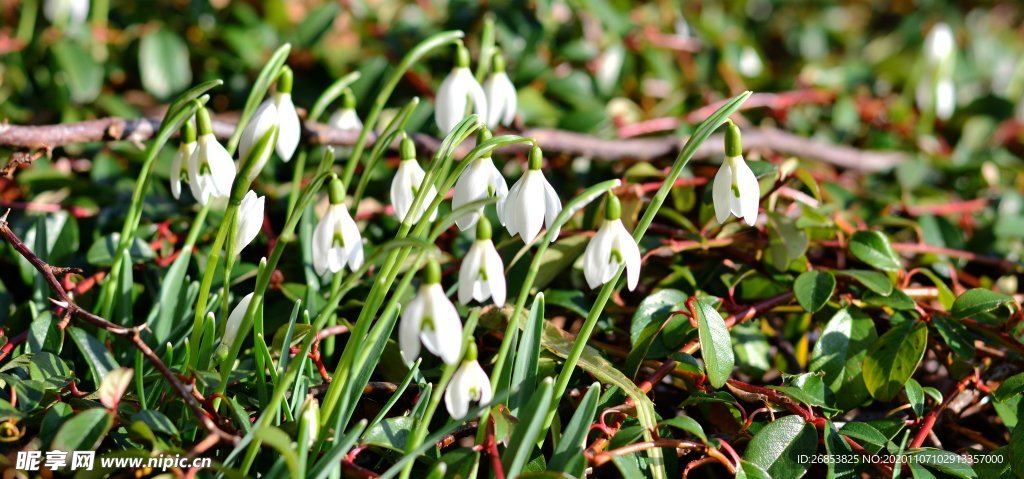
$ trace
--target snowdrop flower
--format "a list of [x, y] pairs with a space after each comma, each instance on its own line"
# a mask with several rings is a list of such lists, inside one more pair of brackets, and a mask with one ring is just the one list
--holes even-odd
[[457, 46], [457, 58], [455, 66], [439, 87], [436, 97], [435, 120], [438, 127], [442, 134], [448, 134], [465, 116], [468, 96], [472, 101], [474, 110], [478, 117], [483, 119], [487, 118], [487, 98], [482, 88], [475, 78], [469, 68], [470, 59], [468, 51], [461, 44]]
[[319, 430], [319, 403], [315, 396], [311, 394], [307, 396], [303, 409], [301, 427], [305, 432], [306, 444], [312, 444], [317, 439]]
[[[301, 133], [300, 122], [291, 95], [293, 80], [293, 74], [290, 68], [284, 66], [277, 80], [277, 90], [271, 97], [263, 101], [243, 131], [239, 145], [240, 158], [247, 159], [252, 149], [263, 136], [272, 126], [277, 125], [279, 129], [277, 141], [275, 147], [278, 156], [285, 162], [289, 162], [298, 145]], [[250, 176], [254, 177], [258, 175], [265, 163], [265, 159], [253, 168]]]
[[487, 109], [486, 124], [488, 128], [495, 128], [500, 124], [508, 127], [515, 117], [517, 105], [517, 93], [515, 87], [505, 71], [505, 61], [502, 54], [498, 53], [494, 56], [493, 71], [483, 86], [487, 103]]
[[420, 356], [420, 344], [447, 364], [452, 365], [457, 363], [461, 352], [462, 324], [455, 307], [445, 294], [440, 284], [441, 273], [439, 265], [431, 259], [426, 266], [423, 281], [416, 296], [404, 307], [399, 328], [399, 345], [404, 359], [411, 364]]
[[354, 97], [350, 89], [346, 88], [343, 93], [342, 99], [342, 108], [336, 111], [329, 119], [329, 123], [332, 127], [343, 130], [362, 130], [363, 124], [358, 115], [355, 109], [356, 105]]
[[249, 190], [241, 201], [237, 214], [235, 233], [233, 241], [234, 254], [239, 254], [258, 234], [262, 226], [264, 213], [265, 201], [265, 196], [257, 196], [254, 191]]
[[336, 177], [331, 180], [329, 187], [329, 193], [330, 205], [326, 213], [314, 231], [312, 250], [314, 269], [318, 275], [323, 275], [328, 271], [335, 273], [340, 272], [346, 263], [351, 272], [361, 267], [364, 259], [361, 234], [344, 204], [345, 192], [342, 182]]
[[466, 416], [472, 403], [487, 405], [492, 400], [492, 392], [489, 378], [477, 361], [477, 349], [475, 344], [470, 342], [465, 359], [450, 380], [444, 396], [446, 408], [453, 419], [460, 420]]
[[236, 174], [236, 167], [229, 153], [217, 140], [213, 133], [209, 114], [205, 107], [200, 107], [196, 115], [199, 135], [196, 147], [189, 159], [188, 166], [189, 185], [193, 195], [199, 203], [205, 205], [213, 197], [228, 197]]
[[485, 218], [480, 218], [476, 226], [476, 238], [463, 260], [459, 272], [459, 286], [458, 291], [459, 301], [463, 304], [468, 304], [474, 299], [481, 302], [491, 297], [495, 305], [503, 307], [506, 297], [506, 287], [503, 262], [492, 241], [492, 229], [489, 221]]
[[[514, 236], [518, 233], [524, 242], [528, 244], [534, 240], [540, 231], [542, 225], [546, 225], [550, 229], [562, 208], [560, 199], [541, 171], [542, 155], [540, 148], [535, 145], [531, 151], [529, 158], [528, 169], [509, 191], [506, 201], [499, 208], [498, 212], [510, 235]], [[558, 228], [552, 237], [552, 242], [557, 238]]]
[[763, 63], [757, 51], [751, 46], [745, 46], [739, 56], [737, 68], [740, 73], [747, 77], [758, 77], [763, 71]]
[[956, 96], [955, 86], [952, 79], [955, 67], [955, 52], [956, 44], [954, 34], [951, 28], [946, 23], [938, 23], [930, 31], [925, 39], [924, 52], [926, 67], [925, 73], [917, 85], [916, 98], [919, 107], [926, 110], [933, 110], [936, 117], [942, 120], [948, 120], [955, 110]]
[[627, 283], [630, 290], [634, 290], [638, 282], [641, 263], [641, 259], [638, 246], [631, 234], [625, 228], [621, 220], [621, 207], [620, 202], [614, 194], [609, 194], [605, 210], [605, 219], [596, 234], [590, 241], [584, 253], [584, 274], [589, 286], [593, 289], [610, 281], [618, 271], [620, 266], [625, 265], [627, 277]]
[[732, 213], [743, 220], [752, 227], [757, 219], [760, 194], [759, 184], [753, 172], [742, 157], [742, 146], [739, 128], [729, 120], [726, 127], [725, 143], [726, 157], [714, 180], [712, 192], [714, 209], [719, 223], [724, 223]]
[[89, 0], [46, 0], [43, 5], [43, 14], [51, 24], [58, 24], [79, 25], [85, 23], [87, 19], [90, 6]]
[[[394, 208], [396, 217], [402, 222], [415, 223], [421, 219], [426, 209], [436, 196], [436, 189], [432, 184], [425, 197], [414, 214], [410, 214], [415, 198], [425, 179], [425, 172], [420, 166], [416, 158], [415, 146], [410, 138], [404, 135], [400, 145], [400, 162], [391, 186], [390, 195], [392, 204]], [[435, 221], [437, 213], [435, 209], [430, 216], [430, 221]]]
[[955, 38], [952, 30], [947, 23], [940, 22], [932, 28], [926, 38], [925, 43], [926, 54], [929, 60], [933, 64], [937, 64], [946, 60], [953, 55], [955, 46]]
[[[493, 196], [497, 196], [497, 210], [501, 212], [508, 193], [508, 186], [503, 176], [494, 164], [490, 152], [482, 157], [475, 160], [463, 170], [454, 187], [454, 193], [452, 203], [452, 210], [456, 209], [466, 204]], [[456, 219], [456, 223], [460, 230], [466, 231], [476, 223], [482, 212], [482, 207], [480, 210], [463, 215]], [[486, 128], [482, 128], [477, 138], [478, 145], [491, 138], [491, 134]]]
[[172, 194], [175, 199], [180, 199], [182, 181], [188, 181], [187, 165], [192, 154], [196, 148], [196, 130], [191, 120], [187, 120], [184, 124], [181, 130], [181, 142], [172, 162], [170, 174], [170, 189]]
[[237, 305], [232, 310], [229, 315], [221, 342], [218, 347], [217, 356], [222, 356], [227, 353], [237, 335], [240, 328], [246, 312], [248, 309], [253, 297], [253, 293], [249, 293], [241, 299]]

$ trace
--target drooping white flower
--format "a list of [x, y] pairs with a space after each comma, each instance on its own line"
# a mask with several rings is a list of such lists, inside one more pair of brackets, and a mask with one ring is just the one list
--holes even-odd
[[476, 238], [463, 260], [459, 272], [459, 286], [458, 291], [459, 301], [463, 304], [468, 304], [474, 299], [481, 302], [491, 297], [495, 305], [503, 307], [506, 297], [506, 287], [503, 262], [492, 241], [492, 231], [490, 223], [486, 218], [481, 217], [477, 223]]
[[514, 85], [505, 71], [505, 62], [503, 56], [499, 53], [494, 56], [494, 70], [483, 85], [487, 103], [487, 111], [486, 124], [488, 128], [495, 129], [499, 124], [509, 126], [515, 117], [517, 106], [517, 93]]
[[322, 275], [329, 271], [336, 274], [347, 264], [350, 270], [354, 271], [362, 266], [364, 258], [362, 240], [359, 230], [344, 204], [344, 187], [339, 179], [335, 178], [331, 181], [329, 188], [330, 205], [326, 213], [314, 231], [312, 250], [312, 257], [316, 274]]
[[936, 117], [943, 120], [948, 120], [952, 115], [955, 109], [956, 104], [955, 87], [953, 81], [949, 79], [940, 79], [935, 86], [935, 107]]
[[[510, 190], [503, 205], [499, 205], [498, 213], [511, 236], [519, 235], [527, 245], [535, 239], [544, 225], [550, 229], [562, 208], [560, 199], [541, 171], [542, 155], [540, 148], [535, 145], [530, 153], [528, 169]], [[556, 229], [552, 238], [552, 242], [557, 238], [558, 230]]]
[[197, 146], [189, 158], [188, 165], [189, 185], [193, 195], [199, 203], [204, 205], [213, 197], [228, 197], [236, 174], [236, 166], [229, 153], [217, 140], [213, 133], [208, 111], [204, 108], [200, 108], [196, 114], [199, 135]]
[[747, 77], [758, 77], [763, 71], [763, 63], [759, 54], [752, 46], [745, 46], [741, 52], [738, 60], [737, 69], [741, 74]]
[[953, 81], [956, 59], [956, 41], [952, 29], [945, 23], [939, 22], [928, 32], [924, 45], [925, 72], [918, 82], [916, 90], [916, 99], [920, 109], [933, 111], [937, 119], [946, 120], [952, 116], [956, 105], [956, 89]]
[[[431, 184], [426, 195], [414, 213], [410, 215], [416, 196], [423, 184], [426, 174], [419, 164], [416, 158], [415, 146], [410, 138], [403, 137], [400, 148], [400, 162], [392, 182], [390, 192], [391, 201], [394, 208], [395, 216], [404, 223], [416, 223], [421, 219], [428, 206], [434, 199], [437, 193], [436, 188]], [[434, 221], [438, 212], [434, 210], [430, 217], [430, 221]]]
[[605, 219], [595, 235], [590, 241], [584, 253], [584, 274], [589, 286], [593, 289], [610, 281], [618, 271], [619, 267], [625, 265], [628, 286], [631, 291], [635, 288], [638, 282], [641, 264], [641, 258], [638, 245], [621, 221], [621, 206], [617, 197], [610, 193], [605, 210]]
[[[277, 125], [279, 129], [275, 149], [279, 157], [285, 162], [289, 162], [298, 145], [301, 134], [300, 122], [291, 95], [293, 76], [291, 68], [283, 67], [277, 82], [277, 90], [273, 95], [262, 102], [244, 129], [239, 142], [239, 150], [241, 161], [246, 161], [252, 149], [263, 136], [272, 126]], [[251, 177], [257, 176], [266, 162], [265, 158], [262, 163], [253, 168]]]
[[328, 121], [332, 127], [343, 130], [362, 130], [363, 124], [358, 115], [355, 108], [356, 106], [354, 97], [350, 89], [346, 88], [343, 93], [342, 108], [334, 112]]
[[170, 189], [172, 194], [175, 199], [180, 199], [182, 181], [188, 181], [188, 177], [187, 166], [190, 158], [196, 148], [196, 131], [193, 124], [190, 120], [186, 121], [181, 131], [181, 142], [172, 162], [170, 174]]
[[90, 0], [45, 0], [43, 7], [43, 14], [50, 23], [55, 24], [80, 25], [86, 22], [90, 6]]
[[234, 238], [234, 254], [239, 254], [259, 233], [263, 223], [265, 202], [265, 196], [257, 196], [254, 191], [249, 190], [242, 200], [237, 213], [237, 219]]
[[719, 223], [724, 223], [731, 214], [744, 219], [748, 225], [753, 226], [757, 218], [760, 195], [759, 185], [755, 175], [742, 157], [742, 146], [739, 128], [729, 120], [727, 124], [725, 141], [726, 157], [714, 180], [712, 192], [714, 209]]
[[[454, 193], [452, 203], [452, 210], [457, 209], [466, 204], [493, 196], [497, 197], [497, 211], [501, 211], [508, 194], [508, 186], [500, 171], [496, 168], [489, 153], [475, 160], [462, 171], [454, 187]], [[475, 225], [482, 212], [482, 207], [476, 211], [468, 213], [457, 218], [456, 223], [459, 228], [464, 231]], [[482, 128], [477, 138], [478, 145], [492, 137], [488, 129]]]
[[467, 416], [470, 406], [474, 403], [481, 405], [487, 405], [492, 400], [492, 392], [490, 384], [490, 379], [477, 360], [476, 347], [471, 341], [465, 359], [453, 375], [448, 385], [444, 396], [446, 408], [453, 419], [460, 420]]
[[447, 364], [453, 365], [458, 362], [461, 351], [462, 325], [455, 306], [446, 296], [440, 284], [441, 273], [439, 265], [431, 259], [425, 270], [424, 279], [416, 296], [404, 307], [399, 328], [399, 345], [404, 359], [411, 364], [420, 356], [420, 344]]
[[955, 47], [955, 39], [953, 31], [948, 24], [941, 22], [935, 25], [929, 32], [925, 40], [925, 50], [928, 57], [929, 61], [936, 64], [945, 60], [953, 55]]
[[436, 95], [435, 118], [436, 123], [441, 133], [446, 135], [461, 121], [465, 118], [467, 103], [467, 98], [472, 101], [475, 113], [482, 119], [486, 119], [488, 111], [486, 95], [469, 68], [469, 52], [460, 44], [457, 48], [457, 58], [456, 65], [440, 85]]
[[305, 431], [305, 436], [307, 440], [306, 444], [311, 444], [317, 440], [319, 429], [319, 403], [315, 396], [311, 394], [309, 394], [303, 406], [302, 421], [301, 426]]
[[240, 300], [238, 304], [234, 307], [229, 315], [221, 342], [218, 348], [219, 352], [226, 352], [226, 348], [230, 348], [238, 333], [247, 310], [253, 297], [253, 293], [249, 293]]

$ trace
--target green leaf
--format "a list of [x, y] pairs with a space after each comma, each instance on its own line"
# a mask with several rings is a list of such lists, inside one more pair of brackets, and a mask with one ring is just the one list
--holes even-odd
[[1012, 303], [1013, 299], [1008, 296], [988, 289], [980, 288], [976, 288], [967, 291], [960, 295], [954, 302], [950, 311], [955, 319], [963, 319], [994, 310], [1004, 305]]
[[188, 87], [192, 79], [192, 74], [187, 44], [173, 31], [161, 25], [156, 31], [142, 36], [139, 48], [139, 64], [141, 79], [144, 88], [159, 99], [164, 100]]
[[741, 459], [735, 475], [735, 479], [772, 479], [772, 476], [760, 466], [749, 461]]
[[696, 303], [699, 341], [710, 384], [716, 388], [724, 386], [732, 372], [734, 365], [734, 356], [729, 331], [724, 320], [716, 309], [699, 299]]
[[812, 271], [803, 272], [794, 282], [793, 290], [796, 297], [801, 306], [808, 312], [816, 312], [822, 308], [828, 301], [831, 297], [835, 289], [836, 283], [835, 277], [830, 273], [826, 271]]
[[906, 452], [907, 456], [913, 458], [912, 464], [918, 464], [952, 476], [964, 479], [971, 479], [978, 476], [964, 457], [958, 454], [948, 451], [932, 448], [919, 448], [917, 449], [912, 449]]
[[281, 456], [287, 465], [292, 477], [305, 477], [304, 471], [300, 471], [298, 457], [294, 446], [290, 437], [284, 431], [272, 426], [264, 426], [253, 431], [253, 437], [274, 448]]
[[882, 273], [876, 271], [864, 270], [845, 270], [843, 271], [837, 271], [836, 274], [852, 278], [870, 290], [882, 296], [888, 296], [893, 290], [893, 284], [889, 277]]
[[[517, 477], [527, 462], [542, 432], [542, 428], [546, 418], [545, 414], [533, 414], [520, 417], [520, 421], [515, 427], [509, 440], [507, 447], [502, 455], [502, 464], [508, 477]], [[550, 377], [540, 383], [538, 390], [532, 392], [532, 399], [526, 406], [526, 410], [539, 412], [549, 410], [553, 394], [553, 381]]]
[[110, 410], [116, 412], [118, 404], [130, 385], [134, 374], [134, 370], [130, 368], [121, 368], [119, 367], [109, 372], [103, 379], [98, 392], [99, 399], [102, 404]]
[[105, 409], [95, 408], [81, 412], [65, 422], [58, 431], [51, 445], [51, 449], [65, 451], [88, 450], [96, 450], [113, 425], [114, 416]]
[[510, 414], [519, 417], [520, 409], [534, 393], [537, 385], [537, 371], [540, 353], [542, 329], [545, 312], [545, 302], [544, 293], [538, 293], [530, 310], [525, 327], [521, 335], [512, 370], [511, 390], [515, 392], [510, 399], [509, 404]]
[[110, 352], [103, 343], [80, 328], [69, 326], [70, 336], [81, 353], [87, 364], [92, 375], [94, 383], [98, 387], [105, 376], [113, 369], [118, 367], [118, 363]]
[[801, 461], [799, 456], [815, 454], [817, 447], [817, 432], [814, 426], [806, 423], [800, 416], [791, 415], [783, 417], [769, 423], [756, 433], [748, 445], [743, 457], [747, 460], [768, 472], [771, 477], [798, 479], [805, 474], [810, 465], [807, 461]]
[[570, 420], [565, 427], [562, 436], [556, 444], [548, 465], [549, 469], [578, 475], [579, 473], [573, 465], [585, 467], [584, 462], [574, 460], [582, 457], [586, 444], [587, 434], [597, 411], [598, 401], [600, 397], [600, 383], [594, 383], [587, 391]]
[[878, 269], [886, 271], [898, 271], [901, 267], [900, 259], [894, 252], [886, 235], [877, 231], [857, 231], [849, 240], [849, 251], [858, 259]]
[[[87, 262], [95, 266], [111, 266], [113, 263], [113, 256], [117, 249], [120, 238], [120, 233], [113, 233], [96, 240], [89, 249], [86, 255]], [[139, 238], [133, 238], [133, 242], [131, 246], [128, 250], [133, 261], [138, 262], [146, 262], [156, 257], [155, 253], [149, 245]]]
[[700, 423], [691, 417], [683, 415], [671, 418], [660, 422], [658, 425], [675, 427], [676, 428], [689, 433], [706, 443], [708, 439]]
[[976, 352], [973, 342], [971, 334], [967, 328], [959, 321], [954, 319], [948, 318], [943, 315], [934, 315], [931, 324], [958, 357], [962, 360], [966, 361], [974, 358]]
[[[409, 435], [416, 422], [414, 418], [410, 416], [396, 416], [396, 417], [385, 419], [368, 431], [363, 439], [364, 443], [390, 449], [399, 452], [403, 452]], [[426, 401], [419, 401], [425, 404]]]
[[864, 381], [871, 396], [882, 401], [889, 401], [902, 389], [904, 384], [910, 379], [924, 355], [927, 344], [927, 327], [925, 323], [916, 321], [907, 321], [888, 331], [872, 346], [864, 360]]
[[[849, 458], [855, 455], [850, 445], [839, 433], [836, 429], [833, 423], [828, 421], [824, 430], [824, 442], [828, 455], [834, 459], [828, 462], [828, 477], [832, 479], [860, 478], [860, 472], [857, 466], [859, 458]], [[844, 457], [848, 459], [843, 460]]]
[[1020, 373], [1006, 379], [1000, 384], [999, 388], [994, 391], [993, 396], [997, 401], [1005, 401], [1023, 393], [1024, 393], [1024, 373]]
[[165, 415], [159, 411], [151, 410], [142, 410], [132, 416], [131, 421], [140, 421], [146, 424], [152, 431], [171, 436], [177, 436], [179, 432], [175, 424]]
[[57, 81], [67, 85], [72, 101], [79, 104], [89, 103], [96, 99], [101, 90], [104, 74], [103, 67], [94, 60], [92, 55], [76, 42], [69, 37], [64, 37], [55, 44], [51, 50], [55, 58]]
[[867, 353], [868, 348], [878, 338], [873, 321], [862, 314], [853, 315], [849, 309], [843, 309], [836, 312], [826, 325], [813, 349], [809, 370], [824, 373], [824, 381], [834, 393], [839, 393], [848, 383], [855, 382], [864, 383], [861, 374], [863, 359]]
[[916, 415], [919, 417], [923, 414], [924, 404], [924, 391], [920, 384], [912, 378], [907, 381], [905, 385], [904, 390], [907, 397], [908, 401]]

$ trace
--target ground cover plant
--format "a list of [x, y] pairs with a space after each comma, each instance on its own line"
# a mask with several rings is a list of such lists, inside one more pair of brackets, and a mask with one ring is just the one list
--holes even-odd
[[760, 0], [719, 3], [595, 1], [481, 2], [264, 2], [16, 0], [0, 4], [0, 157], [0, 411], [0, 469], [6, 477], [588, 477], [1024, 477], [1024, 315], [1020, 285], [1024, 247], [1024, 12], [1013, 2], [974, 5], [919, 2], [820, 5]]

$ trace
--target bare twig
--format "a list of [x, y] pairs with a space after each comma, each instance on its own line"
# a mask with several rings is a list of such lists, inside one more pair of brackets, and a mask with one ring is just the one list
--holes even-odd
[[[151, 138], [159, 127], [160, 118], [106, 118], [74, 123], [32, 126], [8, 125], [0, 126], [0, 146], [33, 149], [50, 149], [70, 144], [127, 140], [138, 142]], [[672, 156], [678, 153], [686, 139], [671, 135], [652, 138], [628, 139], [606, 139], [557, 129], [535, 128], [511, 133], [536, 139], [546, 152], [583, 156], [602, 161], [626, 159], [650, 160]], [[775, 128], [749, 128], [744, 131], [744, 143], [747, 148], [763, 149], [816, 161], [823, 161], [843, 168], [870, 172], [890, 169], [907, 157], [904, 153], [862, 150], [805, 138]], [[337, 129], [323, 123], [305, 122], [304, 127], [304, 142], [311, 145], [352, 146], [358, 138], [358, 131]], [[717, 134], [701, 145], [694, 154], [695, 159], [719, 158], [724, 154], [723, 138]], [[411, 135], [419, 150], [428, 153], [435, 153], [441, 142], [428, 134]], [[229, 138], [235, 127], [235, 123], [222, 118], [213, 120], [213, 132], [219, 138]], [[457, 156], [465, 155], [473, 145], [471, 140], [459, 148]], [[526, 152], [530, 145], [510, 145], [510, 150]], [[377, 135], [370, 134], [368, 142], [372, 145]], [[391, 148], [398, 149], [397, 140]]]
[[145, 328], [145, 324], [133, 327], [124, 327], [113, 323], [78, 306], [72, 299], [58, 280], [55, 275], [68, 269], [51, 266], [33, 253], [11, 229], [5, 214], [0, 219], [0, 235], [41, 274], [43, 279], [56, 297], [52, 302], [65, 310], [65, 314], [105, 330], [112, 334], [128, 339], [172, 386], [207, 431], [222, 441], [232, 444], [239, 442], [239, 437], [221, 430], [197, 401], [188, 387], [184, 385], [175, 373], [169, 369], [145, 342], [140, 335]]

